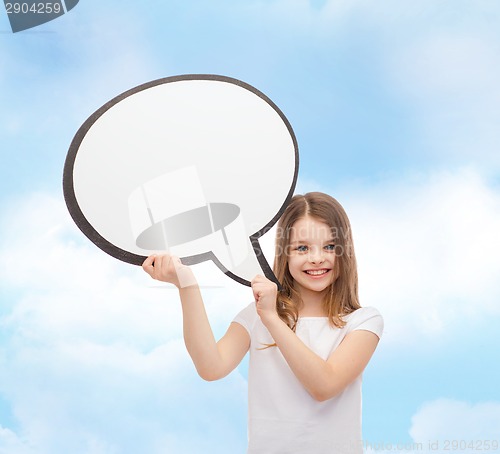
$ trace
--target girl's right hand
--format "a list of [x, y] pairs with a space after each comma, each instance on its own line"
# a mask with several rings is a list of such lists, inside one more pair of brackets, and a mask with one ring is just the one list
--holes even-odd
[[154, 254], [146, 258], [142, 265], [142, 267], [146, 273], [150, 275], [153, 279], [174, 284], [178, 288], [188, 287], [196, 284], [196, 281], [189, 267], [183, 264], [178, 257], [167, 254], [158, 255]]
[[264, 276], [258, 275], [251, 281], [251, 285], [255, 299], [257, 312], [264, 324], [270, 318], [277, 318], [278, 314], [276, 309], [277, 289], [277, 285]]

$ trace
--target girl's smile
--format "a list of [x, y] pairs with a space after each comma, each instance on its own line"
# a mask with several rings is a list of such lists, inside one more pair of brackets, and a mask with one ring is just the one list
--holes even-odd
[[325, 277], [326, 274], [332, 270], [324, 268], [323, 268], [321, 269], [315, 269], [305, 270], [304, 273], [305, 273], [314, 279], [319, 279]]

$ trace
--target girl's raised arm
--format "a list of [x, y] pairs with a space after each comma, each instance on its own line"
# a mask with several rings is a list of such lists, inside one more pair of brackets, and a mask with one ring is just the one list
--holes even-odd
[[274, 340], [294, 374], [313, 398], [319, 401], [324, 401], [341, 393], [354, 379], [361, 374], [368, 363], [376, 348], [379, 340], [377, 335], [368, 331], [361, 330], [350, 332], [326, 361], [310, 349], [279, 317], [276, 311], [276, 285], [263, 276], [256, 276], [252, 282], [252, 287], [256, 302], [256, 307], [258, 314]]
[[183, 318], [183, 329], [185, 345], [201, 378], [211, 381], [222, 378], [231, 372], [239, 363], [249, 349], [250, 341], [248, 333], [243, 326], [232, 322], [227, 331], [220, 341], [216, 342], [208, 319], [198, 284], [190, 268], [182, 264], [179, 258], [168, 255], [152, 255], [143, 262], [143, 269], [154, 279], [174, 284], [178, 288], [182, 306]]

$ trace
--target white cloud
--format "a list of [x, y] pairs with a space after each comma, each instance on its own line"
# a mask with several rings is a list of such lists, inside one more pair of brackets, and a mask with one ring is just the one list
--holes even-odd
[[483, 96], [494, 93], [498, 93], [498, 74], [500, 70], [500, 61], [497, 57], [499, 43], [488, 39], [488, 34], [474, 33], [443, 30], [435, 30], [413, 42], [404, 50], [395, 55], [394, 65], [398, 67], [398, 81], [405, 89], [421, 99], [422, 92], [427, 95], [424, 99], [437, 104], [446, 101], [473, 101], [477, 95]]
[[21, 440], [14, 432], [8, 429], [4, 428], [0, 426], [0, 454], [36, 454], [36, 451], [32, 448], [26, 443]]
[[[500, 402], [486, 402], [473, 404], [466, 402], [449, 399], [439, 399], [424, 404], [412, 418], [412, 423], [410, 434], [413, 440], [417, 442], [427, 443], [438, 439], [444, 452], [443, 441], [448, 440], [479, 442], [483, 440], [495, 440], [500, 445], [498, 438], [500, 423]], [[463, 447], [460, 451], [467, 451]]]
[[457, 400], [441, 398], [436, 400], [424, 403], [411, 419], [411, 427], [409, 433], [413, 441], [405, 442], [395, 442], [379, 440], [375, 441], [365, 441], [366, 454], [404, 454], [428, 453], [445, 454], [452, 452], [474, 452], [478, 451], [497, 452], [500, 447], [498, 427], [500, 427], [500, 402], [485, 402], [473, 404]]
[[497, 152], [500, 141], [497, 125], [500, 120], [497, 107], [500, 100], [500, 87], [498, 83], [500, 76], [500, 39], [478, 26], [472, 30], [449, 30], [443, 29], [433, 30], [386, 54], [387, 61], [386, 76], [392, 91], [404, 98], [418, 115], [416, 124], [421, 130], [423, 142], [422, 153], [431, 156], [437, 154], [448, 159], [466, 159], [480, 163], [485, 171], [498, 170], [500, 165]]
[[[160, 346], [147, 354], [122, 345], [100, 345], [91, 341], [69, 342], [48, 347], [38, 345], [15, 349], [16, 358], [3, 365], [8, 367], [10, 379], [4, 378], [3, 387], [13, 402], [13, 410], [23, 432], [38, 453], [85, 452], [92, 446], [106, 446], [102, 453], [168, 452], [168, 445], [160, 448], [160, 441], [169, 438], [171, 444], [184, 448], [170, 452], [200, 452], [200, 444], [207, 442], [220, 446], [222, 452], [229, 452], [226, 446], [234, 443], [244, 446], [246, 383], [237, 373], [220, 383], [204, 383], [196, 375], [181, 341], [173, 341]], [[202, 431], [202, 436], [194, 435]]]

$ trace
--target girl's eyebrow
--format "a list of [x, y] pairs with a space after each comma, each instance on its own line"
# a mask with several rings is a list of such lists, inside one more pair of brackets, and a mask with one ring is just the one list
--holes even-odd
[[[303, 240], [295, 240], [290, 242], [289, 244], [293, 245], [296, 244], [300, 244], [309, 243], [309, 240], [305, 239]], [[335, 243], [335, 240], [332, 235], [332, 238], [324, 241], [323, 244], [328, 244]]]

